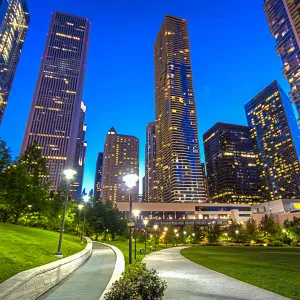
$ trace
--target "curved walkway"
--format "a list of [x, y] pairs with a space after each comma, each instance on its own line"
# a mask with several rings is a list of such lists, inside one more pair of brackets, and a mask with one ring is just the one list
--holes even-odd
[[161, 278], [167, 281], [168, 287], [166, 291], [164, 299], [171, 300], [171, 299], [206, 300], [280, 300], [289, 299], [270, 292], [211, 270], [192, 262], [181, 255], [179, 251], [186, 247], [178, 247], [173, 248], [167, 249], [149, 254], [144, 260], [148, 268], [153, 268], [157, 270]]
[[92, 255], [88, 260], [69, 276], [67, 278], [37, 299], [58, 300], [77, 300], [81, 299], [90, 300], [98, 300], [104, 291], [110, 280], [114, 270], [116, 259], [114, 251], [110, 248], [99, 243], [93, 243], [93, 251]]

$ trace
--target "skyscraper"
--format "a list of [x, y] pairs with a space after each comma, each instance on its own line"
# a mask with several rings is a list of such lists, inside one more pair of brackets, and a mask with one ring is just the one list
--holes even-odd
[[101, 186], [103, 170], [103, 152], [99, 152], [98, 155], [96, 165], [95, 179], [94, 186], [94, 196], [95, 200], [99, 200], [101, 196]]
[[156, 136], [155, 131], [156, 123], [154, 122], [149, 122], [146, 128], [146, 144], [145, 148], [146, 158], [145, 165], [146, 163], [145, 186], [144, 185], [145, 193], [145, 197], [144, 201], [149, 202], [157, 202], [156, 195], [158, 187], [156, 177]]
[[238, 125], [222, 123], [217, 123], [203, 135], [207, 172], [209, 199], [213, 201], [231, 203], [252, 203], [261, 202], [263, 198], [260, 188], [259, 168], [256, 164], [257, 156], [254, 151], [253, 145], [251, 140], [249, 127]]
[[262, 174], [262, 190], [266, 195], [268, 200], [274, 200], [284, 198], [300, 198], [300, 134], [290, 101], [276, 81], [274, 81], [253, 99], [245, 105], [246, 114], [251, 136], [256, 153], [258, 154], [257, 165], [260, 165]]
[[0, 124], [1, 124], [5, 108], [7, 103], [14, 78], [18, 63], [20, 58], [30, 19], [26, 0], [2, 0], [0, 3], [0, 23], [1, 21], [0, 30]]
[[[113, 203], [121, 201], [129, 201], [129, 192], [128, 188], [123, 180], [123, 177], [128, 174], [134, 174], [139, 175], [139, 140], [133, 136], [117, 134], [116, 130], [112, 127], [108, 132], [106, 138], [104, 153], [102, 187], [102, 201], [112, 201]], [[130, 189], [130, 196], [133, 201], [138, 201], [138, 182], [136, 186]]]
[[300, 54], [300, 21], [299, 17], [300, 9], [298, 0], [264, 0], [264, 9], [270, 30], [276, 41], [276, 51], [281, 58], [283, 63], [283, 67], [282, 70], [290, 85], [292, 102], [296, 105], [298, 117], [299, 119], [300, 111], [300, 66], [299, 62]]
[[155, 63], [155, 87], [156, 109], [156, 177], [158, 181], [157, 201], [164, 202], [200, 202], [206, 200], [204, 184], [203, 171], [201, 167], [195, 102], [192, 77], [189, 40], [186, 20], [167, 15], [164, 20], [156, 40], [154, 49]]
[[65, 168], [73, 168], [81, 111], [81, 102], [83, 91], [88, 49], [90, 26], [90, 22], [85, 18], [74, 16], [59, 12], [53, 13], [37, 82], [21, 151], [24, 152], [28, 145], [36, 141], [41, 147], [43, 157], [47, 158], [47, 162], [50, 175], [53, 182], [53, 188], [57, 188], [61, 184], [62, 173]]
[[82, 101], [81, 104], [81, 110], [80, 119], [76, 144], [76, 148], [75, 153], [73, 169], [77, 172], [75, 176], [74, 177], [74, 181], [71, 183], [70, 190], [73, 194], [73, 198], [76, 200], [80, 199], [82, 195], [82, 186], [84, 171], [85, 157], [86, 153], [87, 143], [85, 140], [85, 136], [87, 128], [86, 124], [84, 124], [84, 121], [86, 109], [86, 105]]

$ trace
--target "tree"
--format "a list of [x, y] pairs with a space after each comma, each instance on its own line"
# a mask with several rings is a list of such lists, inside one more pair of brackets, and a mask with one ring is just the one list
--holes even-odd
[[209, 227], [207, 234], [207, 238], [210, 244], [211, 243], [216, 243], [218, 242], [221, 235], [221, 231], [219, 226], [217, 225], [213, 225]]
[[287, 233], [288, 237], [297, 242], [298, 241], [300, 241], [300, 218], [298, 218], [294, 216], [293, 219], [294, 220], [289, 221], [288, 219], [284, 221], [284, 227], [287, 231]]
[[228, 237], [234, 242], [243, 242], [246, 240], [245, 235], [245, 230], [242, 224], [241, 224], [234, 222], [229, 226], [228, 231]]
[[[11, 151], [7, 146], [5, 142], [5, 141], [0, 138], [0, 177], [4, 170], [4, 169], [8, 167], [12, 162], [11, 155]], [[1, 184], [1, 181], [0, 183]], [[1, 188], [1, 185], [0, 186]]]
[[258, 227], [256, 221], [252, 218], [250, 219], [249, 219], [246, 225], [245, 232], [245, 236], [248, 242], [254, 241], [256, 242], [259, 238], [259, 234]]
[[279, 222], [277, 218], [275, 220], [275, 218], [272, 214], [270, 215], [265, 215], [262, 219], [259, 225], [259, 228], [264, 238], [271, 241], [275, 240], [283, 238], [282, 237], [282, 230]]

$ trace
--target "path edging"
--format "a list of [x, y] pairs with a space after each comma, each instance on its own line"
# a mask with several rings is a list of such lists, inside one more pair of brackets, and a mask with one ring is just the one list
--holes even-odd
[[73, 272], [89, 258], [92, 252], [92, 241], [86, 236], [87, 243], [86, 248], [73, 255], [35, 268], [23, 271], [17, 274], [0, 284], [0, 300], [8, 300], [35, 299], [46, 292]]
[[125, 261], [123, 253], [116, 247], [112, 245], [104, 243], [100, 243], [106, 246], [111, 248], [115, 253], [116, 257], [116, 261], [113, 273], [111, 278], [109, 282], [101, 296], [99, 300], [103, 300], [106, 293], [108, 293], [112, 288], [114, 282], [120, 279], [125, 269]]

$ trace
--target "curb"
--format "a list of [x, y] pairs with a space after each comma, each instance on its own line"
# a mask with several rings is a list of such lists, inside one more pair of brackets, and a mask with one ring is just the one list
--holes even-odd
[[46, 292], [73, 272], [89, 258], [92, 252], [92, 242], [88, 237], [84, 237], [87, 241], [86, 248], [73, 255], [41, 266], [20, 272], [0, 284], [0, 299], [35, 299]]
[[114, 282], [120, 279], [125, 269], [125, 261], [123, 253], [116, 247], [112, 245], [104, 243], [100, 243], [112, 249], [115, 253], [116, 257], [116, 261], [113, 273], [111, 278], [109, 282], [101, 296], [99, 300], [103, 300], [106, 293], [110, 291]]

